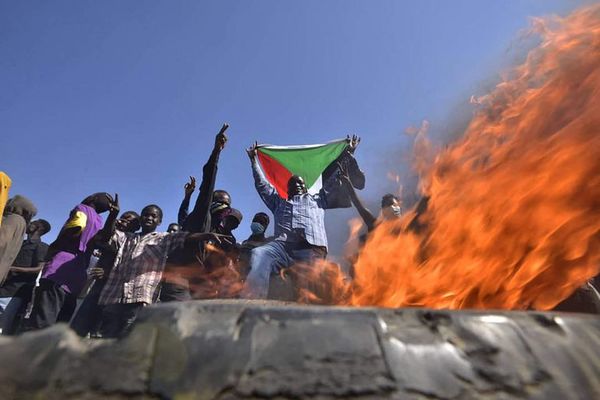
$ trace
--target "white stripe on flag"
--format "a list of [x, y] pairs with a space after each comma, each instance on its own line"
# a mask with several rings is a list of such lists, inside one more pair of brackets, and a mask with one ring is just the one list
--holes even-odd
[[314, 195], [315, 194], [316, 194], [321, 190], [322, 186], [322, 173], [315, 182], [308, 190], [309, 193]]
[[263, 148], [275, 150], [279, 149], [292, 150], [304, 149], [321, 147], [330, 144], [344, 142], [348, 140], [344, 138], [345, 139], [336, 139], [323, 144], [300, 145], [291, 145], [285, 146], [265, 144], [259, 144], [257, 148]]

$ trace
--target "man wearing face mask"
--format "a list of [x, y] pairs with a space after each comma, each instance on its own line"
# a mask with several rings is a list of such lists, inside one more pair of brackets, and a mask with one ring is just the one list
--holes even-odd
[[[214, 190], [210, 205], [205, 207], [208, 212], [204, 220], [205, 222], [198, 225], [192, 220], [187, 229], [197, 229], [200, 225], [204, 226], [204, 233], [214, 233], [220, 235], [221, 242], [208, 241], [208, 243], [221, 251], [211, 251], [212, 247], [202, 249], [198, 254], [198, 248], [183, 248], [175, 250], [169, 257], [166, 272], [161, 286], [160, 297], [160, 302], [183, 301], [190, 300], [193, 293], [196, 298], [205, 298], [202, 289], [202, 278], [198, 283], [197, 274], [191, 269], [178, 267], [192, 264], [197, 260], [201, 260], [205, 271], [237, 262], [239, 251], [233, 231], [241, 224], [242, 216], [240, 211], [231, 207], [231, 198], [228, 192], [221, 190]], [[199, 197], [203, 197], [202, 188], [211, 189], [204, 185], [204, 178]], [[199, 289], [191, 291], [190, 285]], [[194, 218], [191, 213], [186, 222], [190, 222], [189, 218]]]
[[209, 211], [210, 231], [212, 232], [223, 233], [218, 231], [223, 231], [225, 221], [227, 217], [231, 212], [231, 198], [228, 192], [224, 190], [215, 190], [212, 197], [212, 201], [210, 204]]
[[381, 219], [376, 218], [362, 203], [355, 191], [350, 179], [347, 169], [343, 166], [339, 165], [340, 172], [339, 176], [350, 197], [351, 201], [361, 216], [367, 228], [368, 232], [371, 232], [377, 225], [381, 221], [392, 220], [401, 216], [402, 211], [399, 199], [392, 194], [385, 194], [381, 200]]
[[243, 218], [242, 213], [238, 210], [229, 206], [217, 215], [213, 215], [213, 222], [211, 230], [212, 233], [215, 233], [220, 235], [229, 236], [231, 240], [229, 241], [232, 243], [236, 243], [236, 239], [233, 232], [240, 224]]
[[[236, 265], [239, 258], [240, 249], [233, 232], [240, 224], [243, 218], [242, 213], [238, 210], [228, 206], [217, 213], [213, 214], [212, 223], [213, 221], [211, 232], [224, 240], [219, 243], [210, 242], [211, 246], [205, 248], [202, 257], [203, 267], [205, 271], [214, 271], [219, 268]], [[206, 297], [202, 294], [202, 288], [199, 288], [196, 294], [200, 298]]]
[[252, 246], [252, 248], [257, 247], [267, 242], [265, 235], [266, 230], [270, 222], [269, 216], [263, 212], [258, 212], [253, 218], [251, 224], [251, 235], [241, 244], [244, 246]]
[[400, 201], [397, 196], [389, 193], [382, 196], [381, 203], [381, 215], [383, 220], [390, 220], [398, 218], [402, 215], [402, 210]]
[[242, 244], [240, 250], [240, 267], [243, 277], [248, 274], [250, 266], [250, 259], [251, 251], [255, 248], [263, 245], [271, 241], [265, 236], [266, 230], [270, 222], [269, 216], [263, 212], [259, 212], [253, 217], [251, 225], [251, 234]]
[[268, 294], [270, 275], [282, 268], [287, 268], [298, 262], [310, 263], [317, 259], [327, 257], [327, 239], [324, 219], [325, 209], [332, 208], [328, 203], [328, 192], [334, 185], [337, 177], [333, 176], [325, 182], [320, 192], [314, 195], [308, 193], [306, 185], [302, 177], [294, 175], [288, 179], [288, 198], [284, 199], [279, 196], [276, 189], [266, 178], [258, 165], [257, 154], [258, 142], [247, 150], [250, 158], [257, 191], [265, 204], [273, 212], [275, 219], [275, 240], [252, 250], [250, 258], [250, 271], [247, 277], [241, 297], [253, 299], [265, 299]]
[[222, 207], [224, 204], [231, 205], [231, 200], [227, 192], [214, 190], [220, 153], [224, 148], [228, 137], [224, 134], [230, 125], [224, 124], [215, 138], [214, 146], [210, 156], [203, 168], [203, 174], [198, 197], [191, 213], [184, 218], [184, 213], [180, 211], [182, 227], [184, 231], [195, 233], [200, 232], [209, 232], [212, 225], [211, 218], [213, 214], [219, 211], [219, 207]]
[[[219, 190], [214, 190], [220, 154], [226, 145], [227, 137], [225, 133], [229, 126], [226, 122], [215, 137], [214, 145], [209, 158], [203, 167], [203, 173], [198, 195], [192, 211], [188, 213], [189, 202], [196, 186], [196, 179], [190, 176], [190, 182], [184, 186], [185, 194], [178, 213], [178, 222], [182, 231], [193, 233], [211, 232], [214, 221], [213, 212], [217, 215], [222, 208], [222, 204], [229, 206], [231, 200], [227, 192]], [[191, 299], [188, 279], [179, 267], [192, 264], [196, 259], [197, 248], [186, 247], [177, 249], [169, 255], [167, 263], [167, 273], [160, 289], [160, 300], [164, 302], [173, 301], [185, 301]]]

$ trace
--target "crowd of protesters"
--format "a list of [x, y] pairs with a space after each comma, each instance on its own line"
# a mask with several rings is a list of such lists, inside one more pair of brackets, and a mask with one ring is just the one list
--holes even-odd
[[[0, 231], [0, 322], [3, 334], [13, 334], [44, 328], [59, 322], [69, 323], [78, 334], [85, 337], [118, 337], [128, 332], [140, 309], [149, 304], [219, 296], [252, 299], [268, 298], [270, 279], [282, 269], [291, 268], [298, 262], [308, 263], [327, 257], [327, 238], [324, 219], [326, 209], [355, 205], [370, 232], [380, 220], [364, 207], [354, 190], [364, 188], [365, 180], [353, 156], [360, 140], [357, 136], [348, 137], [346, 150], [332, 166], [336, 171], [317, 194], [309, 194], [303, 177], [294, 175], [288, 180], [287, 199], [282, 198], [265, 177], [258, 163], [256, 143], [247, 150], [257, 191], [274, 219], [274, 237], [265, 236], [272, 218], [265, 212], [257, 212], [250, 223], [251, 235], [240, 244], [233, 233], [242, 221], [242, 212], [232, 207], [231, 195], [226, 190], [214, 190], [219, 157], [227, 142], [226, 123], [216, 136], [213, 149], [204, 167], [198, 195], [191, 212], [189, 206], [197, 186], [194, 176], [184, 187], [184, 197], [179, 210], [177, 223], [169, 224], [166, 233], [157, 231], [163, 220], [163, 210], [156, 204], [147, 205], [140, 212], [120, 210], [118, 197], [102, 192], [88, 196], [71, 210], [55, 241], [49, 245], [43, 242], [43, 236], [51, 230], [50, 224], [42, 219], [33, 220], [37, 212], [33, 202], [20, 194], [8, 199], [11, 180], [6, 174], [0, 173], [0, 207], [4, 207]], [[237, 272], [238, 290], [227, 292], [218, 287], [206, 288], [210, 275], [226, 269]], [[385, 195], [382, 200], [382, 218], [395, 218], [401, 214], [399, 201], [394, 195]], [[101, 215], [108, 213], [105, 222]]]

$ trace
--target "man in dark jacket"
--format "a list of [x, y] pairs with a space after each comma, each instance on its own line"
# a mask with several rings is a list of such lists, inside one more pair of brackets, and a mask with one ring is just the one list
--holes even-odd
[[22, 304], [29, 300], [38, 274], [43, 267], [48, 249], [48, 244], [42, 242], [41, 237], [50, 231], [51, 227], [47, 221], [40, 219], [31, 222], [26, 228], [27, 238], [22, 243], [21, 248], [9, 271], [7, 278], [4, 283], [0, 286], [0, 308], [4, 310], [1, 318], [2, 322], [0, 326], [4, 335], [12, 333], [13, 321], [15, 316], [20, 309]]
[[[196, 184], [195, 178], [190, 177], [190, 182], [184, 186], [185, 194], [178, 213], [178, 221], [183, 231], [194, 233], [203, 233], [214, 232], [213, 225], [218, 226], [223, 220], [224, 210], [230, 207], [231, 201], [229, 194], [222, 190], [214, 190], [215, 186], [219, 157], [227, 141], [225, 132], [230, 125], [224, 124], [215, 138], [214, 146], [210, 156], [203, 168], [203, 174], [198, 196], [192, 211], [188, 214], [189, 203]], [[179, 268], [194, 263], [198, 249], [186, 248], [179, 248], [169, 255], [165, 273], [165, 279], [161, 284], [160, 301], [164, 302], [173, 301], [183, 301], [191, 299], [191, 295], [187, 275], [188, 268]]]

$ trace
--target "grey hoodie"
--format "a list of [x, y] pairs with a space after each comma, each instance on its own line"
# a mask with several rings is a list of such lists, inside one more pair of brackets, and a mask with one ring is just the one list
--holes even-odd
[[17, 195], [7, 201], [0, 227], [0, 284], [2, 284], [8, 272], [20, 250], [27, 225], [31, 219], [37, 214], [37, 209], [33, 203], [24, 196]]

